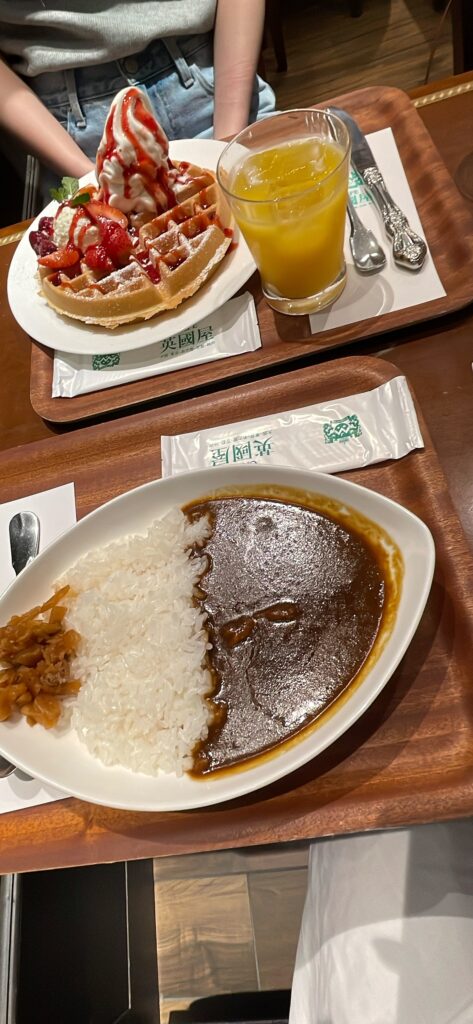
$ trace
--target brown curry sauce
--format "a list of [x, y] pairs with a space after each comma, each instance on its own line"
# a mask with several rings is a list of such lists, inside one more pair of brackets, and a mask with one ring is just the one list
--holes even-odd
[[208, 664], [214, 684], [210, 698], [213, 714], [208, 737], [195, 748], [192, 776], [199, 779], [211, 772], [247, 767], [257, 758], [270, 753], [315, 725], [359, 682], [383, 646], [394, 620], [402, 571], [402, 556], [387, 534], [363, 516], [325, 497], [289, 489], [263, 487], [251, 490], [226, 491], [187, 505], [184, 510], [190, 518], [208, 515], [213, 529], [202, 550], [208, 558], [198, 596], [206, 610], [210, 644]]

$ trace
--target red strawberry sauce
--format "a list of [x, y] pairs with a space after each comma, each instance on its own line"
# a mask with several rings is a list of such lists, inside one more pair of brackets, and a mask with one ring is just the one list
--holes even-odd
[[[149, 130], [163, 150], [164, 155], [168, 153], [168, 143], [165, 135], [156, 120], [143, 103], [138, 89], [130, 88], [124, 98], [121, 110], [121, 129], [135, 150], [135, 161], [129, 166], [123, 160], [117, 147], [113, 132], [114, 110], [113, 106], [108, 116], [105, 127], [105, 147], [97, 154], [97, 173], [99, 177], [103, 168], [104, 161], [113, 157], [120, 163], [123, 172], [125, 197], [130, 198], [130, 178], [137, 173], [142, 177], [146, 190], [153, 196], [155, 192], [155, 187], [157, 183], [167, 199], [167, 206], [174, 205], [175, 198], [168, 182], [168, 167], [165, 161], [159, 168], [150, 158], [130, 124], [130, 112], [144, 126]], [[105, 202], [109, 198], [104, 188]]]

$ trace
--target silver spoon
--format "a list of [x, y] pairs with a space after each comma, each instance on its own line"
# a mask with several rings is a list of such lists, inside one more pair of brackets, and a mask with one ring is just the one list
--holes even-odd
[[35, 513], [27, 511], [15, 514], [9, 523], [9, 533], [12, 565], [17, 576], [38, 554], [40, 534], [40, 526], [38, 517]]
[[349, 196], [348, 198], [347, 207], [351, 227], [350, 238], [350, 246], [355, 267], [362, 273], [372, 273], [379, 272], [386, 264], [386, 256], [380, 244], [371, 230], [367, 229], [358, 215]]
[[[39, 549], [40, 528], [39, 520], [35, 513], [27, 512], [18, 513], [10, 520], [9, 531], [12, 565], [17, 575], [30, 563], [37, 554]], [[8, 777], [15, 771], [16, 766], [0, 755], [0, 779]]]
[[16, 770], [16, 766], [3, 757], [0, 757], [0, 779], [6, 778], [12, 774]]

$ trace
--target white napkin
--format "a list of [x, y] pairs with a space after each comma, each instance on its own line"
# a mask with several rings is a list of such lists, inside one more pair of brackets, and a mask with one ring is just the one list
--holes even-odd
[[53, 374], [52, 397], [72, 398], [76, 395], [92, 392], [129, 382], [163, 374], [184, 368], [202, 364], [253, 351], [262, 346], [254, 301], [250, 293], [246, 292], [227, 302], [210, 316], [189, 328], [146, 348], [119, 353], [103, 355], [74, 355], [55, 352]]
[[[40, 520], [40, 553], [62, 533], [76, 523], [76, 514], [74, 484], [71, 483], [0, 505], [0, 594], [4, 591], [16, 577], [11, 562], [9, 535], [9, 524], [11, 519], [17, 512], [28, 511], [35, 512]], [[41, 804], [64, 798], [65, 794], [30, 777], [18, 769], [11, 776], [0, 780], [0, 814]]]
[[[345, 257], [348, 271], [346, 287], [338, 300], [329, 309], [310, 315], [310, 325], [313, 334], [317, 334], [363, 320], [437, 299], [446, 295], [429, 252], [421, 272], [412, 272], [398, 267], [393, 263], [391, 242], [387, 239], [381, 219], [359, 176], [352, 172], [350, 176], [349, 189], [352, 200], [365, 226], [373, 231], [385, 250], [387, 261], [384, 271], [371, 275], [363, 275], [355, 270], [349, 246], [349, 232], [347, 224], [345, 243]], [[387, 128], [368, 135], [370, 145], [393, 199], [406, 215], [413, 229], [423, 237], [424, 233], [391, 128]]]

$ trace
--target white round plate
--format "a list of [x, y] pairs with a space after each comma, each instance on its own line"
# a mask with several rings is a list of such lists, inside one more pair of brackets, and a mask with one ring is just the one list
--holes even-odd
[[[85, 354], [107, 354], [144, 348], [188, 328], [214, 312], [238, 291], [254, 272], [256, 266], [244, 240], [235, 226], [235, 245], [206, 284], [193, 296], [175, 310], [164, 313], [148, 321], [125, 326], [112, 330], [82, 323], [55, 313], [40, 293], [37, 277], [37, 258], [29, 242], [28, 231], [22, 238], [15, 252], [9, 270], [7, 288], [8, 299], [12, 313], [22, 329], [34, 339], [47, 347], [66, 353]], [[171, 159], [185, 160], [214, 171], [225, 143], [216, 140], [195, 139], [172, 141], [169, 145]], [[40, 217], [53, 214], [58, 204], [54, 200], [45, 208], [30, 228], [35, 229]], [[95, 180], [92, 173], [81, 179], [82, 184]]]
[[48, 598], [54, 581], [84, 553], [127, 533], [139, 532], [173, 506], [181, 505], [227, 485], [270, 484], [300, 488], [336, 499], [358, 511], [385, 529], [401, 550], [404, 561], [404, 574], [399, 606], [392, 632], [373, 668], [335, 711], [298, 741], [249, 767], [200, 780], [161, 773], [157, 778], [117, 767], [106, 767], [86, 750], [72, 730], [54, 733], [37, 726], [31, 729], [23, 719], [0, 723], [0, 752], [29, 774], [89, 802], [133, 810], [154, 811], [191, 809], [230, 800], [265, 786], [286, 775], [315, 757], [355, 723], [385, 686], [412, 639], [429, 594], [435, 561], [433, 539], [425, 524], [401, 506], [372, 491], [334, 476], [275, 467], [231, 466], [200, 471], [149, 483], [126, 493], [89, 514], [42, 553], [18, 577], [0, 600], [0, 624]]

